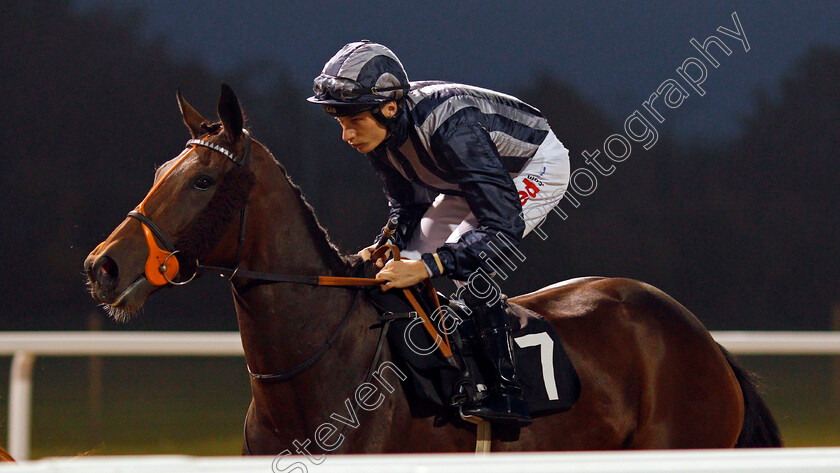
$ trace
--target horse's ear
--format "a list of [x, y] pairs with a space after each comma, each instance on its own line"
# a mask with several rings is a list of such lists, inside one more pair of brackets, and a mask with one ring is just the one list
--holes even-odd
[[178, 88], [176, 95], [183, 120], [186, 125], [189, 129], [190, 133], [193, 138], [199, 138], [201, 135], [206, 133], [202, 127], [202, 124], [206, 123], [206, 119], [202, 117], [200, 113], [195, 110], [182, 96]]
[[234, 143], [238, 140], [242, 133], [244, 122], [243, 114], [238, 100], [232, 89], [226, 83], [222, 83], [220, 99], [218, 105], [218, 115], [223, 125], [225, 134], [228, 134]]

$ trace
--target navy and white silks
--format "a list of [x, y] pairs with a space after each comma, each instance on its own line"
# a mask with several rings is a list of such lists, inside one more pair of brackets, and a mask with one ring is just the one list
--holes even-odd
[[[522, 237], [540, 223], [550, 209], [559, 202], [568, 184], [569, 174], [568, 151], [556, 138], [539, 110], [511, 96], [485, 89], [460, 84], [428, 81], [412, 83], [388, 138], [368, 155], [371, 165], [382, 180], [391, 216], [397, 216], [399, 224], [394, 239], [404, 256], [414, 259], [422, 258], [434, 277], [443, 274], [457, 280], [464, 280], [480, 267], [494, 271], [484, 260], [512, 245], [518, 245]], [[438, 253], [443, 269], [442, 274], [429, 253]]]

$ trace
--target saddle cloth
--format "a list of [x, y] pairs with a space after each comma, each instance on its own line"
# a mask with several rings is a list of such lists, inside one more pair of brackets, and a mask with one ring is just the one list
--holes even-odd
[[[413, 414], [418, 416], [449, 415], [487, 384], [484, 380], [492, 380], [492, 368], [485, 363], [479, 347], [474, 341], [472, 322], [458, 307], [439, 294], [442, 306], [447, 303], [461, 320], [455, 333], [448, 335], [454, 354], [449, 360], [434, 345], [432, 338], [419, 322], [413, 308], [399, 291], [382, 292], [375, 288], [369, 291], [373, 303], [383, 315], [380, 320], [390, 320], [387, 336], [390, 350], [396, 364], [408, 374], [408, 379], [403, 383]], [[518, 305], [509, 303], [508, 315], [510, 319], [517, 372], [532, 418], [567, 410], [579, 399], [581, 382], [552, 325], [540, 315]], [[421, 305], [430, 309], [427, 296]], [[415, 296], [421, 296], [425, 291], [414, 291]]]

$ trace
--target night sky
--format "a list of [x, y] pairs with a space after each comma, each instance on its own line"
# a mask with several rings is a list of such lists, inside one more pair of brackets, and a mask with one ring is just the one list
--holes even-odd
[[[198, 3], [187, 0], [152, 1], [126, 1], [117, 9], [139, 11], [145, 18], [141, 28], [148, 40], [163, 39], [176, 57], [198, 59], [222, 75], [245, 63], [266, 61], [284, 68], [305, 91], [326, 60], [345, 43], [365, 38], [386, 44], [401, 58], [412, 80], [440, 79], [461, 82], [508, 92], [528, 83], [538, 72], [545, 71], [568, 82], [617, 121], [637, 110], [663, 80], [678, 77], [675, 71], [687, 57], [699, 55], [689, 42], [693, 37], [702, 43], [712, 33], [722, 38], [734, 53], [720, 58], [721, 67], [709, 71], [703, 98], [694, 94], [679, 111], [668, 116], [664, 127], [682, 138], [697, 142], [732, 136], [738, 132], [739, 119], [753, 102], [754, 93], [758, 88], [771, 92], [797, 56], [816, 43], [840, 44], [840, 1], [783, 2], [723, 1], [564, 1], [492, 2], [475, 0], [454, 2], [238, 1], [211, 0]], [[715, 32], [720, 25], [734, 30], [731, 13], [736, 11], [751, 48], [747, 53], [737, 40]], [[79, 0], [76, 7], [83, 12], [110, 3], [100, 0]]]
[[[76, 316], [45, 321], [37, 310], [98, 311], [80, 280], [82, 260], [147, 192], [153, 168], [175, 155], [186, 136], [172, 98], [177, 87], [204, 113], [213, 110], [219, 79], [229, 82], [243, 101], [256, 136], [272, 148], [305, 192], [338, 247], [353, 253], [380, 228], [386, 208], [377, 178], [344, 143], [329, 117], [305, 101], [324, 63], [344, 44], [366, 38], [389, 46], [402, 60], [411, 79], [456, 81], [515, 94], [542, 108], [561, 140], [568, 145], [573, 169], [585, 166], [584, 153], [602, 149], [608, 137], [624, 133], [624, 120], [636, 112], [652, 121], [656, 116], [644, 105], [666, 80], [681, 84], [689, 94], [678, 107], [666, 108], [659, 97], [658, 144], [646, 151], [639, 145], [615, 177], [599, 179], [599, 192], [573, 213], [569, 198], [563, 205], [572, 217], [548, 222], [553, 240], [528, 239], [526, 251], [548, 255], [504, 289], [513, 295], [575, 275], [627, 276], [656, 285], [698, 313], [710, 327], [825, 327], [840, 288], [837, 270], [839, 145], [840, 2], [517, 2], [308, 2], [136, 1], [72, 0], [73, 9], [19, 0], [3, 19], [3, 73], [9, 113], [3, 116], [7, 147], [28, 160], [5, 159], [0, 174], [8, 196], [4, 244], [16, 250], [7, 264], [8, 287], [25, 294], [53, 286], [32, 310], [15, 297], [0, 298], [11, 327], [27, 330], [48, 323], [55, 328], [77, 328], [84, 322]], [[154, 299], [135, 329], [234, 328], [228, 293], [217, 286], [190, 289]], [[698, 57], [709, 73], [699, 94], [677, 72], [683, 63]], [[210, 316], [171, 316], [182, 308], [202, 303], [210, 290], [220, 293]], [[708, 49], [720, 64], [716, 69], [690, 42], [705, 43], [713, 34], [732, 52], [729, 56], [712, 44]], [[732, 17], [736, 14], [750, 47], [725, 32], [738, 29]], [[113, 151], [139, 139], [144, 143], [115, 158]], [[32, 266], [50, 268], [48, 277], [31, 270]], [[24, 257], [29, 251], [38, 255], [35, 264]]]

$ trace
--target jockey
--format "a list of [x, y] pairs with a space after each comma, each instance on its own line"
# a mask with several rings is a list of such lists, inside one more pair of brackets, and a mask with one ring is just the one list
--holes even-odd
[[[344, 45], [325, 65], [321, 74], [314, 81], [314, 94], [306, 100], [318, 104], [342, 126], [342, 140], [366, 156], [381, 179], [390, 209], [390, 218], [397, 217], [398, 226], [392, 240], [406, 259], [398, 262], [377, 260], [378, 278], [388, 281], [382, 289], [411, 287], [428, 277], [451, 277], [460, 287], [480, 268], [492, 276], [499, 262], [491, 262], [500, 252], [509, 253], [560, 201], [568, 184], [570, 171], [568, 151], [557, 139], [539, 110], [511, 96], [472, 86], [438, 81], [410, 82], [400, 61], [388, 47], [365, 40]], [[499, 422], [526, 424], [531, 421], [515, 372], [511, 332], [503, 300], [486, 300], [473, 290], [465, 299], [478, 330], [482, 350], [496, 371], [495, 379], [486, 396], [463, 408], [461, 412]], [[375, 244], [358, 254], [369, 261]]]

